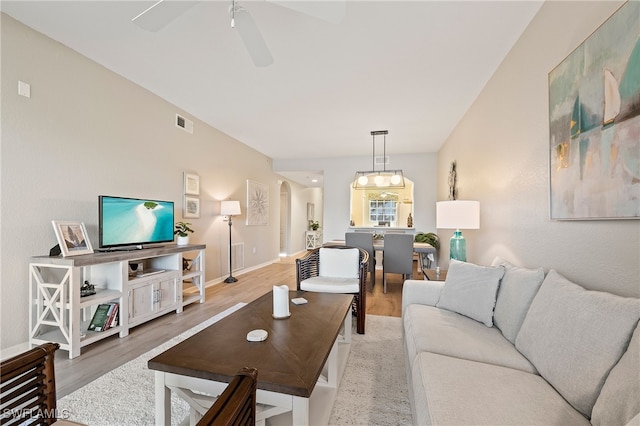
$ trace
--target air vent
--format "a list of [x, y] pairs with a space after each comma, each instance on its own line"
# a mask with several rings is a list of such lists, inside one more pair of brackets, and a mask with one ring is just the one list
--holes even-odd
[[176, 114], [176, 126], [192, 134], [193, 132], [193, 122], [183, 117], [178, 114]]
[[233, 271], [244, 269], [244, 242], [240, 243], [236, 243], [232, 244], [231, 250], [233, 269]]
[[375, 159], [375, 165], [388, 165], [389, 163], [389, 156], [376, 156]]

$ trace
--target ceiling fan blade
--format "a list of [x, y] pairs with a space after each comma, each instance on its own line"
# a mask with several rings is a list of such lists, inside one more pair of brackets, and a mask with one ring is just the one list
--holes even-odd
[[248, 11], [241, 7], [236, 7], [234, 18], [235, 18], [235, 28], [240, 36], [255, 66], [260, 67], [267, 67], [273, 63], [273, 58], [255, 22]]
[[132, 19], [132, 21], [141, 28], [145, 30], [154, 32], [158, 31], [199, 2], [200, 1], [178, 1], [160, 0], [151, 6]]
[[346, 12], [346, 0], [340, 0], [308, 1], [277, 0], [266, 0], [271, 3], [314, 17], [318, 18], [331, 23], [336, 24], [340, 23], [344, 19]]

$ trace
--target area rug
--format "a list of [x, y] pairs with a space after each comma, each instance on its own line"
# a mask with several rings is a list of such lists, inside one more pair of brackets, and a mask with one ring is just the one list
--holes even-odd
[[354, 322], [354, 332], [349, 356], [330, 418], [330, 425], [373, 425], [377, 426], [408, 425], [412, 423], [408, 394], [401, 328], [402, 318], [382, 316], [366, 315], [366, 335], [355, 334], [355, 318]]
[[[400, 318], [367, 315], [367, 327], [365, 335], [354, 334], [350, 354], [330, 419], [331, 425], [399, 425], [411, 423], [411, 418], [402, 350]], [[154, 424], [154, 373], [147, 368], [148, 360], [240, 308], [245, 304], [238, 304], [118, 368], [113, 370], [58, 401], [58, 410], [72, 420], [92, 426], [129, 426]], [[189, 415], [189, 406], [172, 393], [172, 419], [182, 419]]]

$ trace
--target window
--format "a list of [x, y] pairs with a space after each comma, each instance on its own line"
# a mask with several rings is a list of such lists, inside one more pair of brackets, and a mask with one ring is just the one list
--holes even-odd
[[397, 210], [397, 201], [393, 200], [369, 200], [369, 221], [373, 223], [382, 224], [388, 224], [396, 222]]

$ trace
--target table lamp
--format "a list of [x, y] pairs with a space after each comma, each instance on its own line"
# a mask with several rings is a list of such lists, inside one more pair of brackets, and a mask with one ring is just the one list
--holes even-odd
[[222, 201], [220, 214], [228, 217], [229, 233], [229, 277], [224, 280], [225, 283], [233, 283], [237, 282], [237, 278], [233, 277], [232, 272], [232, 239], [231, 234], [232, 220], [232, 216], [241, 214], [240, 203], [236, 200], [230, 200], [226, 201]]
[[436, 227], [439, 229], [454, 229], [456, 230], [450, 240], [450, 259], [454, 259], [466, 262], [466, 242], [462, 234], [461, 229], [479, 229], [480, 220], [479, 215], [479, 201], [457, 200], [451, 201], [442, 201], [436, 203]]

